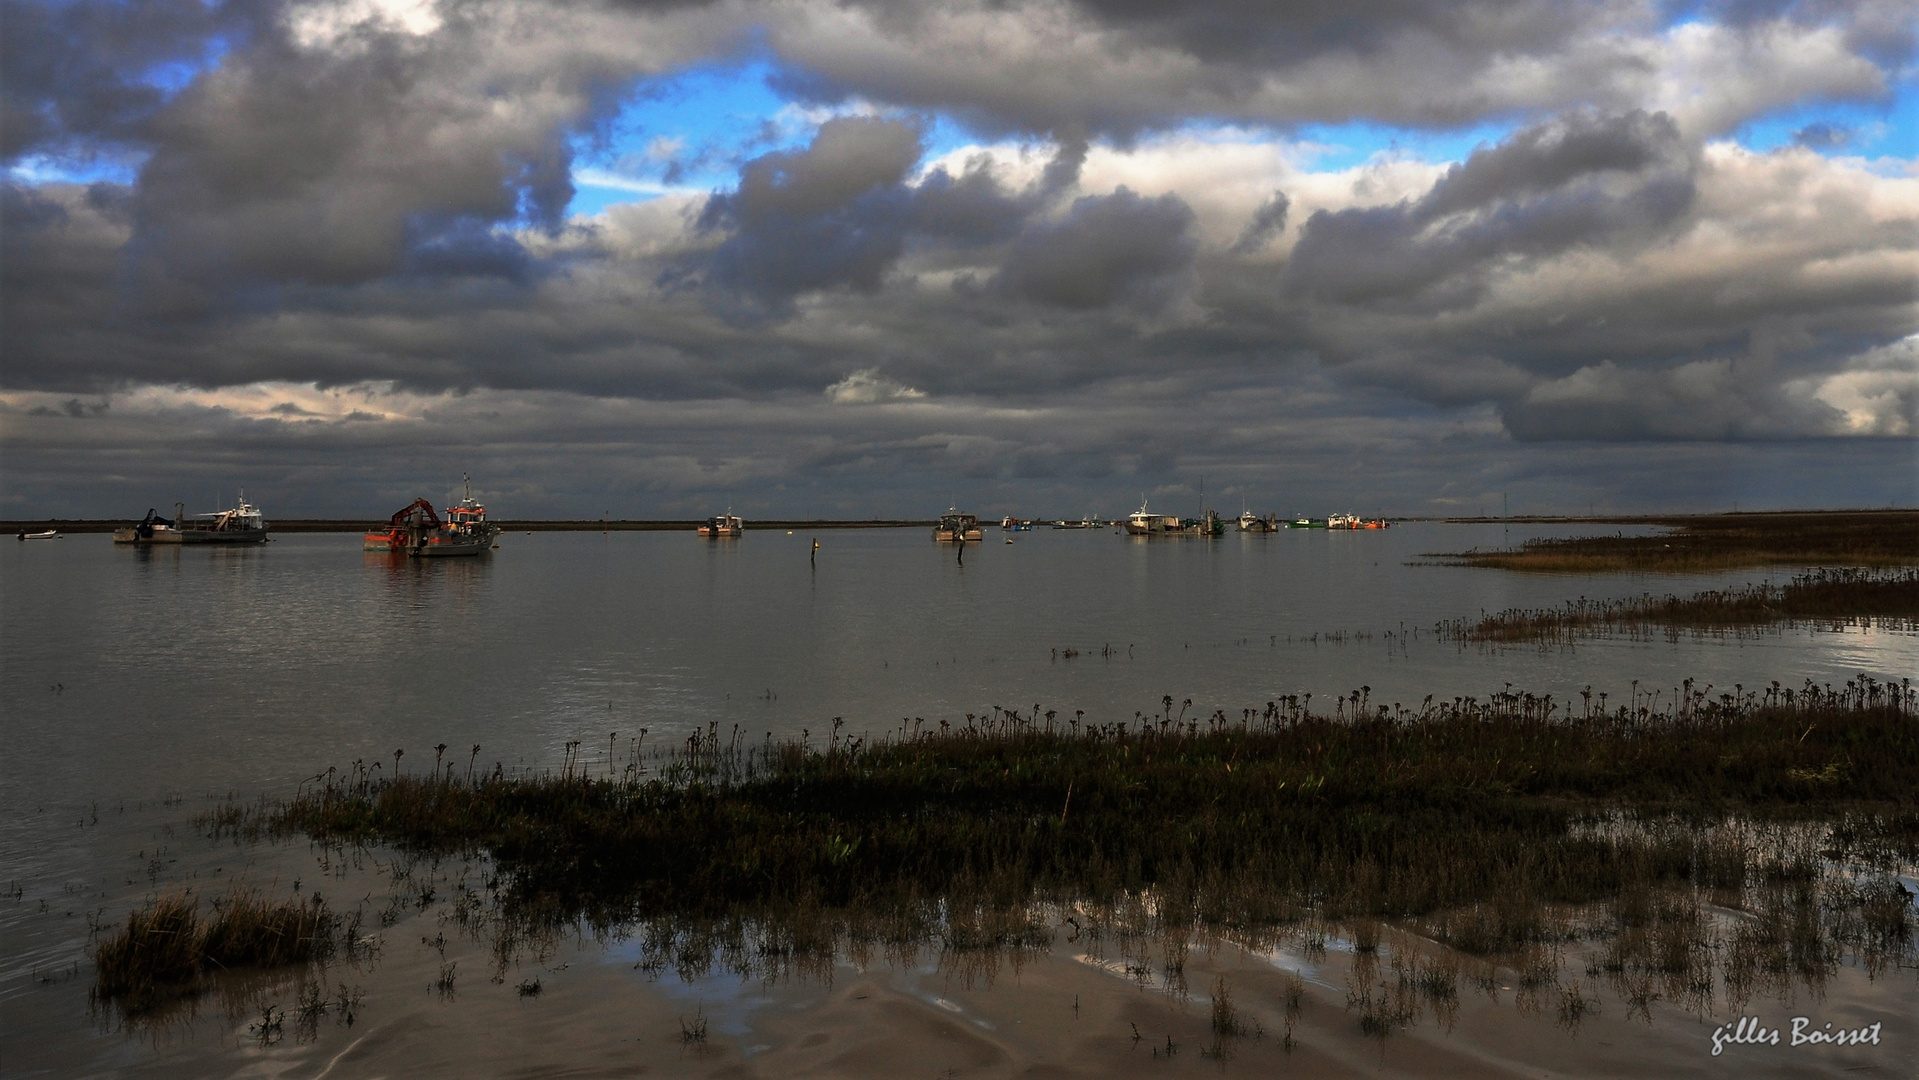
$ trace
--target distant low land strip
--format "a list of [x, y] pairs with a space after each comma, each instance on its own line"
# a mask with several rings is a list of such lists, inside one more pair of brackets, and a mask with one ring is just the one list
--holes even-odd
[[1598, 536], [1534, 539], [1512, 549], [1432, 554], [1460, 565], [1538, 572], [1595, 573], [1630, 571], [1684, 573], [1767, 566], [1898, 566], [1919, 564], [1919, 510], [1878, 510], [1738, 514], [1622, 520], [1615, 523], [1668, 525], [1670, 532], [1644, 536]]
[[1819, 570], [1797, 575], [1782, 586], [1766, 582], [1697, 593], [1690, 598], [1645, 596], [1620, 600], [1589, 600], [1583, 597], [1556, 608], [1506, 610], [1477, 620], [1442, 624], [1442, 632], [1461, 640], [1500, 643], [1523, 642], [1560, 643], [1583, 637], [1641, 633], [1654, 629], [1737, 630], [1786, 624], [1878, 622], [1882, 627], [1919, 628], [1919, 569], [1881, 570], [1849, 568]]
[[[507, 532], [576, 531], [668, 531], [691, 530], [704, 523], [705, 519], [669, 520], [494, 520]], [[781, 520], [749, 521], [744, 525], [748, 531], [765, 530], [931, 527], [935, 520], [869, 519], [861, 520]], [[0, 532], [40, 531], [51, 529], [74, 534], [106, 533], [139, 524], [139, 519], [37, 519], [0, 522]], [[385, 519], [270, 519], [270, 532], [297, 533], [347, 533], [386, 528]]]

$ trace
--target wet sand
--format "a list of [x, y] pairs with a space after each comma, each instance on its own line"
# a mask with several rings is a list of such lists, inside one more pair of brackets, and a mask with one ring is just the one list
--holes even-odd
[[[1911, 1076], [1919, 1031], [1913, 969], [1879, 974], [1844, 969], [1817, 995], [1754, 999], [1743, 1011], [1721, 1001], [1705, 1018], [1657, 1001], [1640, 1017], [1568, 959], [1561, 984], [1579, 980], [1594, 1010], [1572, 1025], [1560, 1013], [1558, 987], [1527, 996], [1511, 971], [1490, 995], [1462, 980], [1452, 1011], [1423, 1006], [1413, 1023], [1381, 1037], [1364, 1033], [1348, 996], [1363, 984], [1391, 981], [1389, 944], [1370, 957], [1337, 941], [1313, 962], [1288, 949], [1262, 955], [1231, 945], [1191, 950], [1184, 963], [1185, 993], [1150, 968], [1129, 974], [1118, 958], [1088, 954], [1063, 928], [1052, 950], [1023, 959], [974, 955], [965, 963], [926, 957], [912, 966], [835, 964], [828, 978], [800, 976], [771, 983], [720, 973], [692, 979], [634, 970], [632, 945], [574, 941], [496, 972], [482, 944], [448, 932], [445, 959], [428, 938], [446, 929], [431, 907], [382, 931], [379, 959], [360, 966], [337, 963], [314, 973], [322, 984], [360, 988], [350, 1026], [330, 1010], [299, 1022], [297, 979], [279, 978], [227, 1013], [216, 996], [201, 999], [196, 1016], [127, 1030], [83, 1071], [139, 1077], [561, 1077], [896, 1078], [1252, 1076], [1387, 1077]], [[1796, 1014], [1841, 1027], [1882, 1024], [1879, 1046], [1806, 1046], [1729, 1046], [1713, 1057], [1712, 1030], [1742, 1014], [1783, 1029]], [[1224, 1040], [1213, 1034], [1210, 991], [1223, 976], [1246, 1035]], [[1305, 992], [1289, 1030], [1285, 997], [1295, 975]], [[284, 1010], [278, 1031], [258, 1026], [267, 1005]], [[38, 1066], [78, 1076], [50, 1061], [16, 1061], [25, 1076]], [[455, 964], [450, 992], [439, 984], [445, 964]], [[538, 994], [520, 992], [537, 978]]]

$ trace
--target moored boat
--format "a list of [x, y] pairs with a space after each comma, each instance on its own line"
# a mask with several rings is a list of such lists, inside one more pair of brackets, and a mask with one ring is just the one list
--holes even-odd
[[933, 540], [942, 543], [955, 543], [978, 542], [982, 540], [983, 534], [976, 515], [959, 512], [956, 508], [949, 508], [948, 512], [941, 516], [933, 531]]
[[730, 509], [724, 514], [710, 517], [706, 522], [698, 527], [698, 535], [708, 538], [736, 538], [743, 534], [743, 519], [733, 514]]
[[1176, 516], [1155, 514], [1149, 511], [1147, 500], [1143, 499], [1141, 507], [1129, 516], [1125, 525], [1126, 535], [1166, 535], [1179, 533], [1181, 527], [1180, 519]]
[[1389, 527], [1389, 523], [1384, 519], [1363, 519], [1350, 513], [1332, 515], [1327, 520], [1327, 527], [1331, 529], [1359, 530], [1364, 529], [1381, 529]]
[[152, 508], [144, 520], [135, 526], [114, 530], [114, 543], [147, 544], [236, 544], [263, 543], [268, 539], [269, 526], [259, 509], [246, 501], [242, 492], [234, 508], [189, 516], [185, 514], [183, 503], [175, 503], [176, 516], [171, 520], [159, 517]]
[[1241, 532], [1271, 532], [1276, 531], [1281, 527], [1276, 514], [1262, 516], [1256, 515], [1248, 509], [1244, 509], [1238, 520], [1238, 527]]
[[469, 478], [461, 504], [446, 509], [446, 519], [442, 521], [427, 498], [419, 498], [392, 516], [386, 529], [366, 532], [363, 539], [363, 550], [421, 557], [439, 557], [477, 555], [490, 550], [501, 529], [487, 520], [485, 507], [471, 498]]
[[17, 537], [19, 541], [59, 539], [61, 535], [56, 528], [42, 531], [30, 532], [22, 530], [18, 533]]

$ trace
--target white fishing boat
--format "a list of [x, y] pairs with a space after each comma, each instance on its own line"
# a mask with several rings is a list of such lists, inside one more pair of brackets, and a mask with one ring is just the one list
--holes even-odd
[[1128, 535], [1158, 535], [1175, 534], [1181, 531], [1181, 520], [1176, 516], [1154, 514], [1148, 510], [1148, 501], [1143, 498], [1141, 507], [1129, 516], [1126, 523], [1125, 530]]
[[145, 519], [135, 526], [114, 530], [114, 543], [137, 544], [220, 544], [225, 545], [263, 543], [268, 539], [269, 528], [260, 509], [247, 502], [242, 491], [234, 508], [188, 516], [182, 503], [175, 503], [175, 517], [169, 521], [150, 509]]
[[34, 540], [48, 540], [61, 538], [57, 528], [34, 532], [20, 531], [17, 538], [21, 541]]

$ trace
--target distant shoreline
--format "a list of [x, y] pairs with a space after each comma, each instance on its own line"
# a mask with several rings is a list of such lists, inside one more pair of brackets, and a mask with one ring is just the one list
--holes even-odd
[[[667, 520], [624, 520], [604, 521], [594, 520], [495, 520], [504, 531], [668, 531], [691, 530], [704, 523], [705, 519]], [[28, 520], [0, 521], [0, 533], [53, 529], [72, 534], [106, 533], [139, 524], [139, 519], [32, 519]], [[765, 530], [931, 527], [935, 520], [885, 520], [856, 520], [748, 521], [745, 527], [748, 531]], [[269, 522], [269, 531], [275, 533], [351, 533], [385, 528], [385, 522], [365, 519], [277, 519]]]
[[[1912, 515], [1911, 508], [1756, 511], [1702, 514], [1568, 515], [1515, 515], [1508, 517], [1466, 516], [1388, 516], [1383, 519], [1394, 523], [1433, 522], [1452, 524], [1537, 524], [1647, 525], [1682, 526], [1690, 522], [1741, 519], [1767, 519], [1803, 515]], [[496, 520], [504, 531], [670, 531], [693, 529], [706, 521], [702, 519], [631, 519], [604, 521], [598, 519]], [[823, 520], [747, 520], [746, 530], [827, 529], [932, 527], [935, 519], [831, 519]], [[138, 524], [139, 519], [68, 519], [46, 518], [0, 521], [0, 534], [52, 529], [75, 534], [108, 532]], [[384, 526], [383, 519], [272, 519], [269, 526], [272, 532], [301, 533], [359, 532]], [[1039, 518], [1035, 523], [1046, 523], [1053, 519]]]

